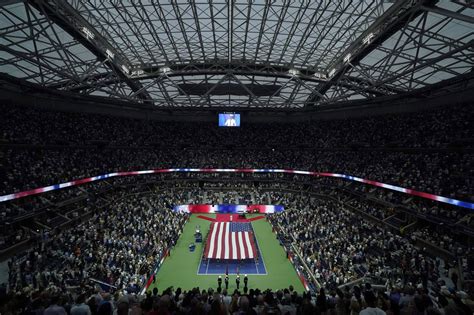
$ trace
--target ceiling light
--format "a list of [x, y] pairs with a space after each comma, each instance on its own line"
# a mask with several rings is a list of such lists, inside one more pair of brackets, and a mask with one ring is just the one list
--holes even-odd
[[107, 49], [106, 50], [106, 55], [111, 59], [113, 59], [115, 55], [114, 54], [111, 50]]
[[365, 38], [364, 36], [363, 43], [366, 45], [370, 43], [372, 39], [375, 35], [373, 33], [369, 33]]
[[334, 76], [336, 70], [335, 69], [334, 67], [330, 72], [329, 71], [328, 77], [330, 77]]
[[136, 69], [138, 70], [133, 70], [131, 75], [134, 76], [139, 76], [144, 74], [145, 73], [143, 69]]
[[90, 30], [86, 27], [82, 27], [82, 31], [86, 36], [86, 38], [90, 39], [94, 39], [95, 35], [93, 34], [91, 30]]
[[289, 68], [288, 73], [294, 76], [298, 75], [299, 74], [299, 70], [294, 69], [290, 69]]
[[121, 67], [123, 71], [127, 74], [129, 74], [129, 70], [127, 66], [123, 65]]
[[160, 72], [165, 73], [171, 72], [171, 68], [164, 66], [166, 67], [162, 67], [158, 70], [160, 70]]
[[319, 72], [315, 72], [314, 75], [316, 78], [321, 79], [327, 79], [327, 78], [326, 74]]
[[343, 60], [345, 63], [349, 62], [351, 58], [351, 54], [350, 53], [346, 55]]

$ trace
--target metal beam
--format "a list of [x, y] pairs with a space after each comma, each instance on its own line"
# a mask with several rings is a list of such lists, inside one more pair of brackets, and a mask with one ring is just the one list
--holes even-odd
[[[289, 68], [277, 67], [271, 67], [267, 65], [247, 64], [199, 64], [179, 65], [171, 66], [171, 72], [167, 73], [167, 77], [180, 77], [206, 75], [223, 75], [229, 73], [236, 75], [248, 75], [266, 77], [285, 78], [290, 79], [294, 76], [288, 72]], [[369, 80], [359, 77], [345, 76], [343, 82], [337, 83], [341, 86], [351, 90], [358, 90], [362, 85], [370, 93], [377, 96], [387, 95], [386, 91], [395, 94], [405, 92], [394, 88], [385, 88], [383, 89], [371, 88], [372, 84]], [[99, 80], [103, 78], [108, 78], [108, 82], [101, 82], [101, 84], [113, 84], [122, 79], [120, 77], [110, 78], [109, 74], [98, 74], [82, 81], [82, 83], [75, 86], [71, 86], [70, 91], [80, 91], [89, 88]], [[143, 74], [133, 77], [134, 80], [139, 80], [152, 79], [163, 75], [159, 68], [154, 66], [142, 69]], [[317, 83], [324, 83], [325, 80], [316, 76], [310, 72], [302, 73], [297, 76], [299, 80]], [[59, 89], [70, 85], [67, 81], [49, 85], [48, 87]]]
[[472, 16], [468, 16], [457, 12], [455, 12], [438, 7], [433, 5], [434, 6], [422, 6], [421, 8], [426, 11], [431, 12], [451, 18], [463, 21], [472, 24], [474, 24], [474, 19]]
[[[100, 60], [109, 60], [105, 63], [130, 87], [130, 89], [135, 92], [143, 89], [140, 83], [130, 79], [124, 72], [121, 65], [130, 65], [131, 63], [124, 57], [116, 54], [114, 58], [108, 58], [105, 51], [108, 48], [113, 49], [114, 45], [110, 43], [85, 19], [78, 14], [66, 1], [44, 0], [29, 0], [28, 2], [40, 12], [44, 14], [84, 46]], [[144, 102], [153, 102], [151, 97], [144, 89], [136, 96]], [[80, 28], [85, 27], [94, 35], [94, 39], [87, 39]]]
[[21, 3], [25, 2], [27, 0], [4, 0], [0, 1], [0, 7], [1, 7], [14, 4]]
[[[409, 0], [404, 0], [395, 3], [369, 27], [366, 31], [361, 34], [357, 40], [347, 48], [343, 54], [333, 61], [327, 70], [328, 75], [334, 68], [334, 72], [329, 80], [321, 84], [317, 92], [312, 94], [306, 101], [306, 106], [314, 106], [329, 89], [338, 82], [343, 75], [349, 68], [354, 66], [391, 36], [413, 20], [423, 12], [421, 8], [421, 3]], [[366, 42], [366, 37], [373, 33], [373, 38], [368, 42]], [[428, 0], [424, 0], [423, 3], [431, 3], [436, 1]], [[351, 55], [350, 60], [344, 61], [347, 55]]]
[[472, 40], [462, 46], [461, 46], [446, 53], [440, 55], [434, 58], [429, 59], [419, 63], [415, 66], [408, 69], [404, 71], [397, 72], [395, 75], [376, 83], [375, 86], [380, 86], [384, 84], [395, 80], [414, 71], [425, 68], [454, 55], [455, 54], [460, 52], [466, 49], [474, 49], [474, 40]]
[[[466, 25], [467, 6], [445, 10], [434, 6], [435, 0], [399, 0], [388, 3], [384, 0], [356, 1], [347, 0], [304, 1], [296, 3], [287, 0], [276, 3], [248, 1], [160, 2], [143, 1], [112, 3], [105, 1], [92, 2], [85, 0], [28, 0], [23, 3], [31, 9], [33, 4], [37, 10], [26, 11], [24, 18], [17, 14], [16, 6], [1, 7], [0, 14], [6, 22], [2, 30], [10, 53], [0, 60], [0, 68], [13, 65], [23, 79], [38, 82], [44, 86], [66, 92], [75, 91], [85, 95], [99, 91], [106, 95], [138, 103], [154, 102], [158, 106], [180, 107], [185, 106], [219, 106], [219, 102], [230, 103], [234, 106], [263, 107], [296, 107], [331, 104], [357, 94], [369, 99], [412, 91], [448, 76], [456, 76], [470, 70], [471, 50], [467, 49], [453, 54], [448, 52], [462, 46], [471, 39], [468, 33], [450, 38], [441, 34], [449, 34], [449, 27], [455, 23]], [[180, 90], [181, 83], [214, 85], [223, 76], [244, 86], [269, 84], [280, 86], [279, 93], [267, 98], [257, 93], [248, 99], [209, 94], [201, 100]], [[432, 23], [425, 17], [436, 12], [445, 14]], [[58, 31], [61, 27], [72, 36], [61, 37]], [[444, 53], [446, 61], [435, 58]], [[386, 39], [395, 41], [395, 45], [388, 45]], [[88, 51], [82, 55], [83, 47]], [[129, 70], [122, 70], [124, 64]]]

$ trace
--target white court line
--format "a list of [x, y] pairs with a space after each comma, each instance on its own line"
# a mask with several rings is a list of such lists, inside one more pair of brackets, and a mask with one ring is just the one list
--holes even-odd
[[[263, 254], [260, 250], [260, 248], [258, 242], [257, 236], [254, 229], [253, 228], [253, 222], [251, 222], [252, 229], [255, 239], [257, 247], [257, 250], [260, 255], [262, 259], [261, 263], [263, 263], [265, 270], [265, 274], [260, 274], [263, 275], [268, 275], [266, 266], [264, 262]], [[255, 262], [255, 266], [258, 273], [258, 267], [256, 263]]]
[[[209, 260], [207, 260], [206, 273], [207, 274], [208, 274], [209, 262]], [[201, 260], [202, 262], [202, 258], [201, 256]]]

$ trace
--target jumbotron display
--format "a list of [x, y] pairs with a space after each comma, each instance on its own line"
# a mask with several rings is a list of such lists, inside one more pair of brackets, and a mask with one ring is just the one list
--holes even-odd
[[219, 127], [240, 127], [240, 114], [236, 113], [220, 113], [219, 116]]

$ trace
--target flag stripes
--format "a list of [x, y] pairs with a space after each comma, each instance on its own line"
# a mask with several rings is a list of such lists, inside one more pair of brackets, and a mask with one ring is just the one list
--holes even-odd
[[244, 229], [244, 231], [240, 231], [240, 226], [236, 228], [232, 222], [213, 222], [211, 225], [207, 242], [204, 254], [205, 258], [218, 259], [252, 259], [257, 257], [257, 251], [252, 232]]

